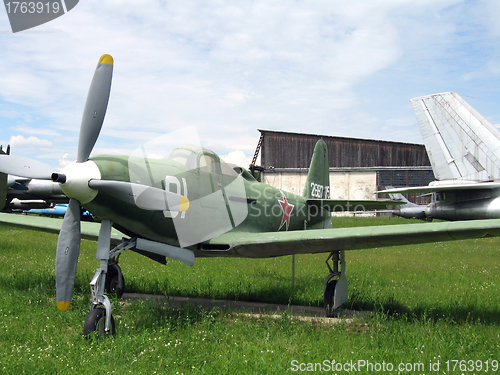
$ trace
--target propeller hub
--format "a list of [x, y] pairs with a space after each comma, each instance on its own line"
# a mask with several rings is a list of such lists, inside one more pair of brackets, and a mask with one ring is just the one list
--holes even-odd
[[94, 162], [90, 160], [82, 163], [72, 163], [65, 167], [57, 177], [60, 177], [60, 186], [65, 195], [69, 197], [77, 200], [83, 205], [93, 200], [99, 191], [89, 188], [89, 181], [93, 179], [100, 180], [101, 176], [100, 170]]

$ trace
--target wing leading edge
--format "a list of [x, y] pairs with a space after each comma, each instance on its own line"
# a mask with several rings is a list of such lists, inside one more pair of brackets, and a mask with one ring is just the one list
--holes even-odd
[[[9, 225], [52, 233], [59, 234], [63, 220], [55, 218], [44, 217], [6, 213], [0, 213], [0, 223], [4, 223]], [[99, 235], [100, 223], [92, 222], [85, 222], [81, 222], [81, 237], [87, 239], [97, 241]], [[116, 244], [120, 243], [123, 236], [125, 235], [113, 228], [111, 236], [112, 243]]]
[[[233, 256], [257, 258], [273, 257], [296, 254], [321, 253], [326, 253], [338, 250], [354, 250], [433, 242], [500, 236], [500, 219], [483, 220], [375, 226], [308, 230], [302, 231], [253, 233], [245, 232], [229, 232], [219, 236], [201, 245], [201, 250], [195, 250], [195, 256]], [[40, 217], [0, 213], [0, 222], [11, 225], [58, 234], [63, 220]], [[99, 231], [99, 223], [82, 222], [82, 238], [97, 240]], [[124, 235], [113, 228], [111, 237], [113, 243], [118, 244]]]
[[337, 250], [357, 250], [362, 249], [434, 242], [500, 236], [500, 219], [485, 220], [394, 225], [325, 229], [285, 232], [250, 233], [236, 232], [229, 232], [215, 238], [202, 245], [202, 254], [195, 252], [197, 256], [209, 256], [220, 255], [259, 258], [299, 254], [330, 252]]
[[430, 185], [426, 186], [407, 187], [391, 189], [392, 190], [385, 190], [377, 191], [377, 194], [390, 193], [429, 193], [445, 191], [470, 190], [481, 190], [500, 189], [500, 183], [496, 182], [481, 182], [483, 183], [479, 183], [447, 184], [435, 184], [431, 183]]

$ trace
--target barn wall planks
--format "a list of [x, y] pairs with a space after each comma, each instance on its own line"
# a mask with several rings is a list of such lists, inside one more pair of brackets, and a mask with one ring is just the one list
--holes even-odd
[[316, 142], [321, 138], [327, 143], [329, 154], [329, 163], [331, 168], [358, 167], [386, 167], [395, 166], [400, 167], [431, 166], [424, 146], [416, 144], [338, 137], [260, 130], [264, 136], [261, 151], [261, 165], [266, 168], [272, 167], [279, 168], [308, 168]]

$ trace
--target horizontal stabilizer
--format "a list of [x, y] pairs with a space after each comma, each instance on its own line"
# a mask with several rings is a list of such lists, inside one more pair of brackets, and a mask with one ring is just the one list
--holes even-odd
[[379, 209], [385, 209], [387, 205], [400, 205], [406, 203], [402, 201], [388, 200], [353, 200], [331, 199], [308, 199], [307, 202], [308, 206], [311, 205], [322, 207], [327, 210], [331, 212], [356, 212]]

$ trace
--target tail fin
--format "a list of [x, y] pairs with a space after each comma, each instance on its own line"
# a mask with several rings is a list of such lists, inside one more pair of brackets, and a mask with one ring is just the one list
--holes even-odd
[[321, 138], [316, 144], [314, 150], [305, 186], [303, 194], [303, 197], [307, 198], [326, 199], [330, 198], [329, 170], [328, 157], [328, 151], [326, 143]]
[[[400, 193], [388, 193], [390, 197], [391, 200], [394, 200], [406, 202], [406, 207], [414, 207], [418, 206], [418, 205], [410, 201]], [[386, 186], [386, 190], [396, 189], [393, 186]]]
[[436, 94], [411, 99], [412, 104], [417, 120], [434, 173], [438, 180], [463, 179], [478, 181], [500, 180], [500, 161], [497, 151], [500, 147], [500, 132], [461, 97], [457, 94], [452, 92]]

